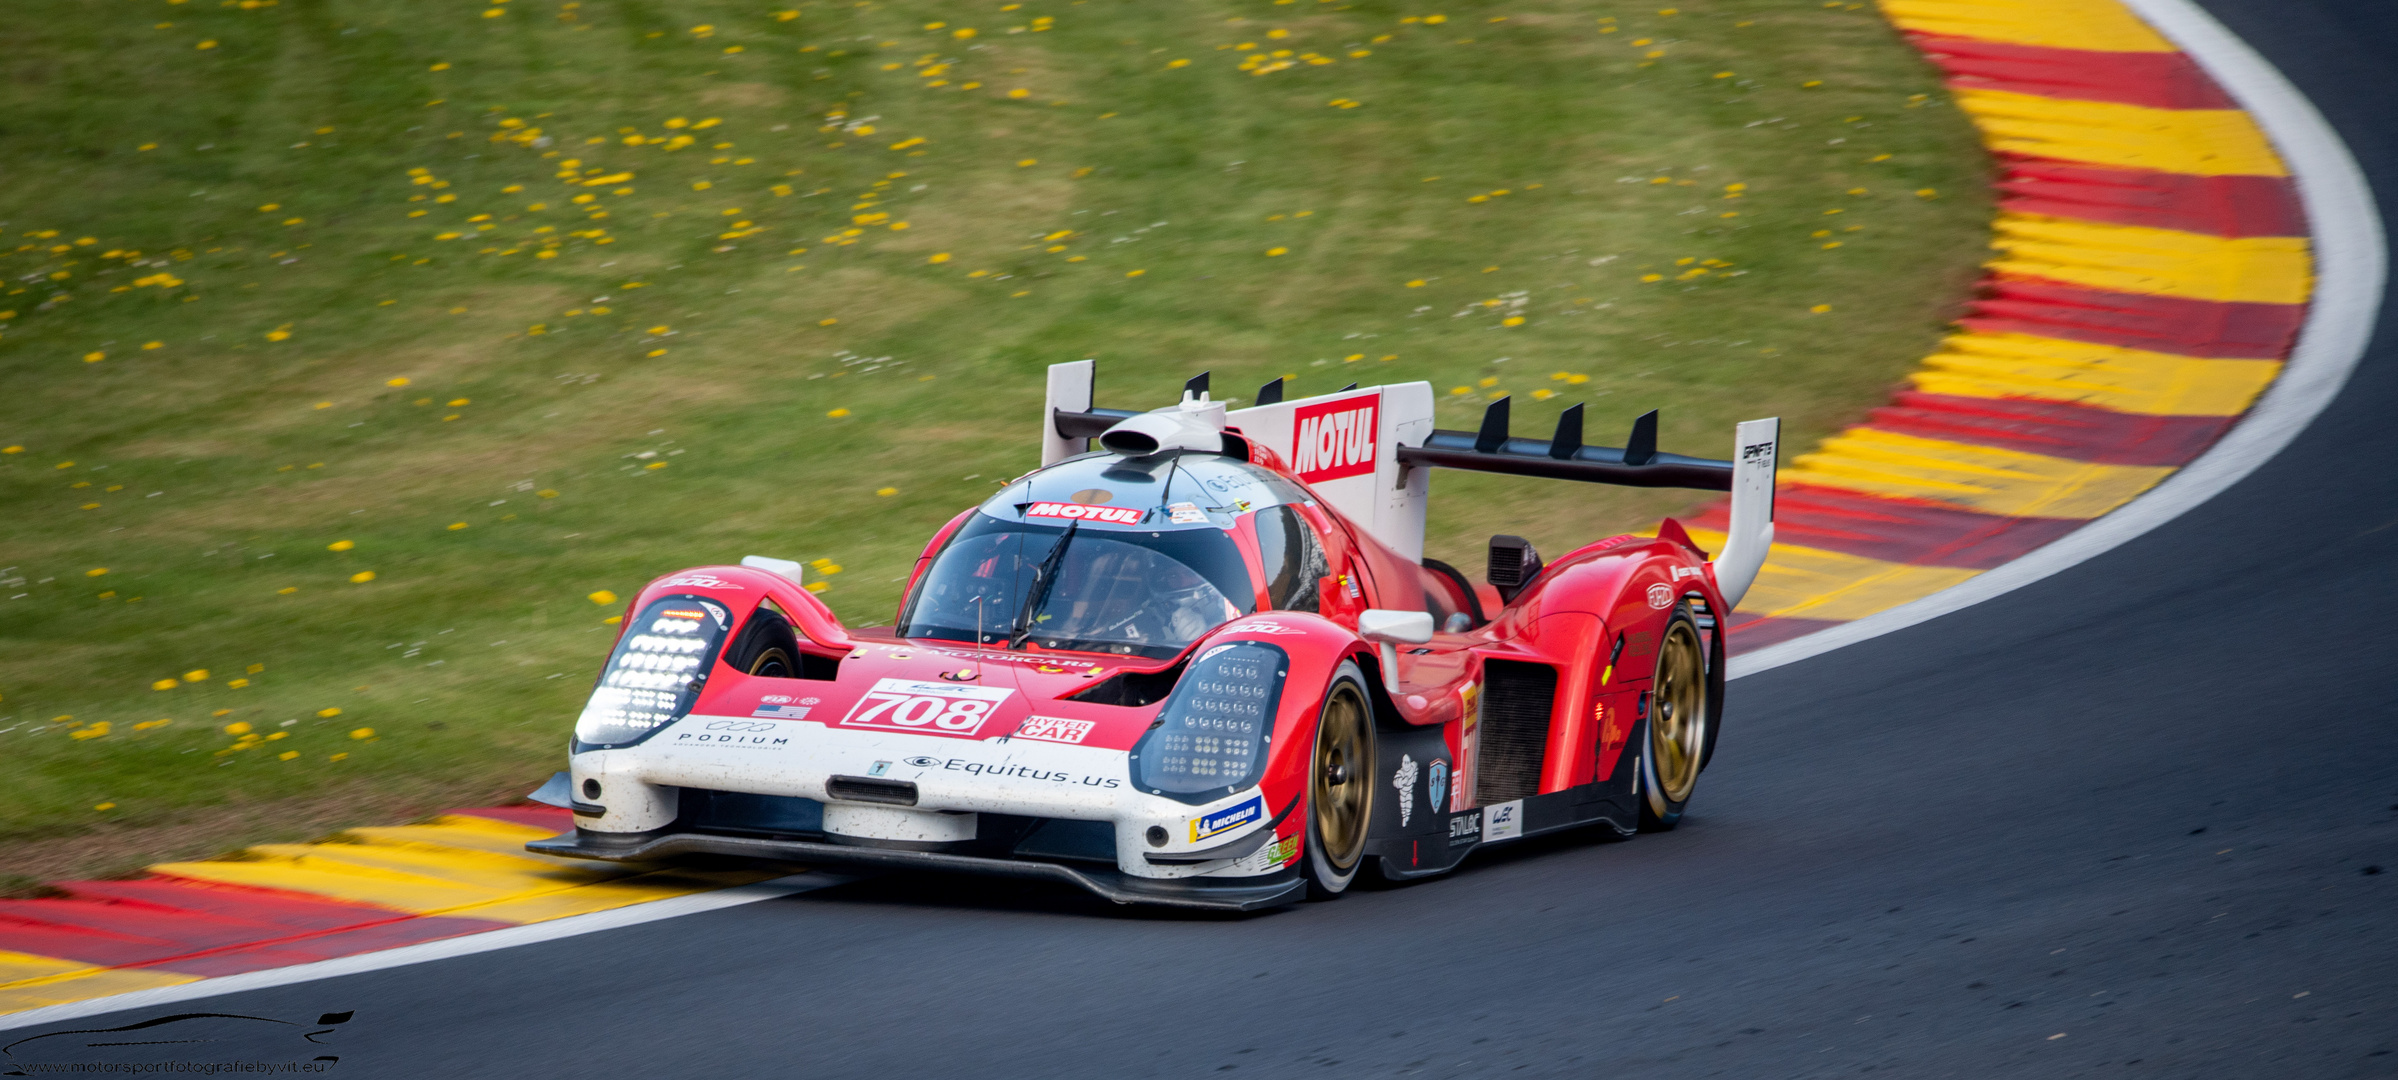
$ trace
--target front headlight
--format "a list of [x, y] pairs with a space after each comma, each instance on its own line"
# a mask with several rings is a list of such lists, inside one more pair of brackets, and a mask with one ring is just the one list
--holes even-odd
[[1287, 654], [1269, 643], [1245, 641], [1209, 647], [1189, 665], [1152, 727], [1131, 752], [1132, 780], [1140, 790], [1192, 804], [1207, 802], [1255, 785], [1263, 769], [1280, 693], [1290, 668]]
[[680, 595], [656, 601], [641, 612], [617, 646], [576, 725], [573, 752], [633, 745], [687, 713], [694, 706], [726, 634], [730, 613], [719, 603]]

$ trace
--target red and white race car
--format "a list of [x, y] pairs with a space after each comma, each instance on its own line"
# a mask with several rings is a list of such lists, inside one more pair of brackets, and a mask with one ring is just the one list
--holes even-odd
[[[1251, 407], [1229, 411], [1195, 378], [1178, 404], [1143, 413], [1092, 408], [1092, 361], [1051, 367], [1041, 466], [942, 527], [919, 557], [894, 627], [848, 629], [801, 583], [799, 563], [762, 558], [671, 573], [641, 590], [571, 739], [571, 766], [536, 797], [572, 807], [576, 831], [528, 847], [554, 854], [629, 861], [695, 853], [1029, 877], [1069, 882], [1117, 901], [1242, 910], [1343, 893], [1367, 869], [1394, 881], [1446, 872], [1478, 847], [1575, 826], [1668, 829], [1679, 819], [1715, 743], [1723, 696], [1723, 620], [1755, 576], [1770, 542], [1778, 421], [1742, 423], [1731, 462], [1657, 453], [1651, 412], [1622, 449], [1583, 445], [1578, 405], [1548, 440], [1510, 438], [1505, 400], [1492, 404], [1479, 433], [1435, 430], [1432, 387], [1419, 381], [1283, 402], [1278, 380]], [[1656, 535], [1602, 539], [1547, 563], [1520, 537], [1494, 536], [1484, 583], [1421, 554], [1428, 472], [1434, 467], [1733, 492], [1728, 548], [1711, 562], [1669, 518]]]

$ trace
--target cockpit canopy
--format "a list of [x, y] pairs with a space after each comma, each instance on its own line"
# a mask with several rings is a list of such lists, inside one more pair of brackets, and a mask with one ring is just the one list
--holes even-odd
[[[948, 540], [917, 584], [898, 629], [903, 636], [972, 642], [987, 645], [1111, 653], [1163, 659], [1176, 655], [1213, 627], [1257, 609], [1262, 580], [1271, 606], [1313, 611], [1316, 581], [1326, 573], [1322, 546], [1287, 504], [1312, 502], [1303, 489], [1269, 470], [1221, 455], [1171, 452], [1140, 457], [1098, 454], [1075, 458], [1027, 477], [992, 498]], [[1270, 566], [1253, 566], [1229, 533], [1251, 515]]]

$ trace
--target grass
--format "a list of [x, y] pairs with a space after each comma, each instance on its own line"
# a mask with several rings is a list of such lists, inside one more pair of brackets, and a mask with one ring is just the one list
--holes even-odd
[[[887, 622], [918, 546], [936, 525], [1033, 461], [1043, 365], [1098, 356], [1102, 405], [1159, 405], [1200, 368], [1228, 398], [1284, 373], [1298, 396], [1356, 381], [1434, 381], [1445, 427], [1470, 427], [1489, 398], [1515, 394], [1518, 430], [1544, 433], [1561, 407], [1588, 403], [1594, 442], [1660, 406], [1665, 448], [1721, 456], [1737, 419], [1777, 413], [1800, 444], [1858, 416], [1931, 345], [1973, 275], [1987, 219], [1981, 152], [1926, 67], [1862, 5], [1699, 0], [1677, 10], [1545, 0], [932, 3], [534, 2], [439, 7], [383, 0], [16, 0], [0, 36], [13, 76], [0, 90], [0, 374], [0, 871], [30, 877], [94, 872], [526, 789], [552, 771], [621, 601], [657, 573], [759, 553], [816, 561], [826, 600], [853, 624]], [[1695, 496], [1445, 473], [1436, 480], [1431, 552], [1474, 568], [1487, 532], [1520, 531], [1554, 552], [1693, 506]]]

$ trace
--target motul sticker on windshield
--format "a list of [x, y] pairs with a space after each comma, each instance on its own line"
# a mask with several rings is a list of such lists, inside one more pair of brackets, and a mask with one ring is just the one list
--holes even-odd
[[1143, 510], [1130, 507], [1115, 507], [1069, 503], [1042, 502], [1032, 504], [1024, 513], [1027, 518], [1047, 518], [1104, 522], [1127, 525], [1139, 524], [1143, 515]]
[[1294, 413], [1293, 470], [1303, 481], [1311, 483], [1373, 473], [1375, 468], [1377, 394], [1297, 408]]
[[1070, 744], [1080, 744], [1095, 727], [1096, 722], [1053, 717], [1031, 716], [1014, 733], [1011, 737]]
[[878, 680], [841, 721], [842, 726], [968, 737], [977, 736], [997, 705], [1014, 692], [1012, 688], [996, 688], [887, 678]]

